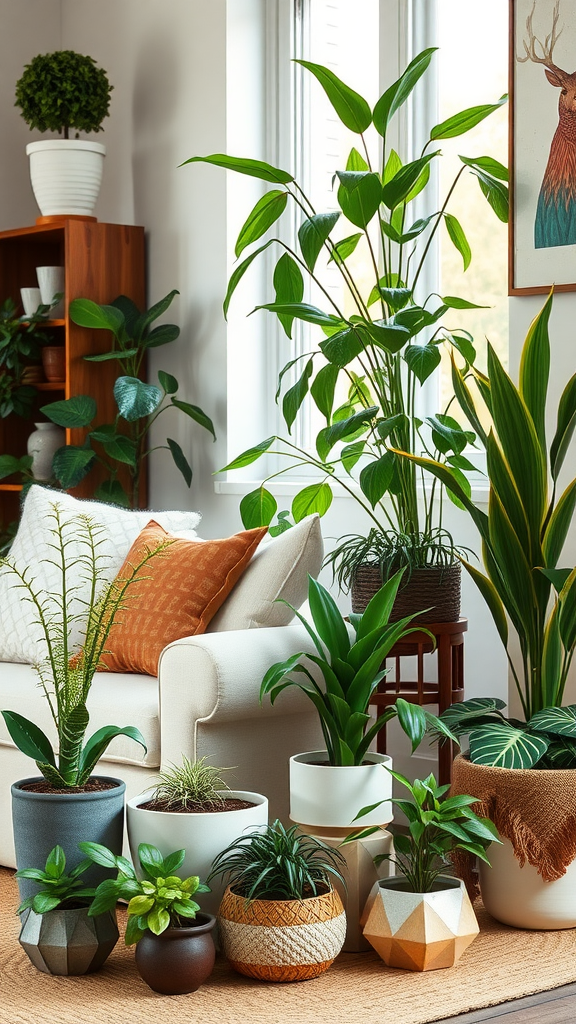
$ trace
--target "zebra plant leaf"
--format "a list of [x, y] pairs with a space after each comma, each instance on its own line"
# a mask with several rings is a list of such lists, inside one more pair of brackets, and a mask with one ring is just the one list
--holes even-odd
[[550, 741], [543, 735], [531, 734], [522, 729], [503, 722], [485, 724], [473, 729], [470, 735], [470, 757], [473, 763], [494, 767], [530, 769], [541, 759], [548, 749]]
[[533, 715], [528, 724], [530, 729], [534, 731], [539, 732], [569, 737], [576, 739], [576, 705], [561, 707], [547, 707]]
[[505, 702], [498, 698], [472, 698], [465, 701], [452, 704], [447, 710], [443, 712], [440, 719], [447, 727], [458, 735], [469, 730], [484, 720], [492, 719], [496, 722], [502, 721], [500, 711], [506, 707]]

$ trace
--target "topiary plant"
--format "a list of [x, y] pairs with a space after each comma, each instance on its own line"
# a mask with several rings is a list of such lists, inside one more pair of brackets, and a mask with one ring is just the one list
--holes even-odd
[[21, 108], [21, 115], [31, 129], [38, 128], [41, 132], [57, 131], [68, 140], [70, 128], [85, 132], [102, 131], [101, 124], [109, 112], [110, 93], [112, 89], [105, 71], [97, 67], [94, 58], [68, 50], [60, 50], [47, 54], [39, 54], [26, 66], [23, 74], [16, 84], [16, 106]]

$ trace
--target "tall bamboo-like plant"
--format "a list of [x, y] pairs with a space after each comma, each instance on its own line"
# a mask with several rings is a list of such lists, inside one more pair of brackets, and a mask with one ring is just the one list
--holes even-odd
[[[51, 516], [54, 522], [54, 562], [58, 567], [61, 583], [59, 593], [44, 595], [35, 587], [31, 569], [21, 570], [8, 559], [1, 564], [15, 575], [27, 601], [31, 602], [46, 648], [46, 656], [35, 666], [58, 736], [58, 750], [56, 754], [48, 737], [38, 726], [14, 711], [6, 710], [1, 712], [11, 737], [18, 748], [35, 761], [39, 770], [52, 786], [64, 789], [84, 786], [98, 761], [114, 737], [125, 734], [146, 749], [145, 742], [139, 730], [133, 726], [105, 726], [98, 730], [84, 743], [89, 717], [86, 701], [115, 617], [126, 603], [129, 589], [147, 562], [168, 544], [161, 544], [149, 551], [119, 579], [107, 586], [101, 596], [97, 596], [104, 579], [104, 556], [99, 553], [100, 530], [87, 515], [79, 514], [65, 522], [58, 506], [54, 504]], [[71, 570], [67, 563], [67, 549], [72, 541], [78, 543], [78, 536], [82, 537], [84, 552], [76, 561], [74, 571], [90, 581], [90, 596], [79, 612], [72, 611], [72, 603], [79, 588], [70, 581]], [[82, 646], [74, 645], [71, 638], [74, 626], [87, 619]]]
[[[503, 701], [488, 698], [455, 705], [442, 717], [455, 732], [470, 734], [472, 760], [517, 767], [576, 766], [576, 707], [562, 708], [565, 686], [576, 645], [576, 568], [557, 568], [576, 507], [576, 478], [559, 494], [559, 477], [576, 424], [576, 373], [569, 380], [558, 403], [556, 433], [548, 445], [545, 422], [550, 362], [549, 321], [553, 300], [552, 293], [531, 325], [523, 347], [518, 386], [513, 383], [493, 349], [489, 347], [487, 377], [471, 367], [466, 374], [452, 363], [453, 386], [460, 406], [485, 447], [490, 488], [487, 514], [472, 503], [449, 467], [404, 452], [405, 460], [421, 466], [453, 489], [472, 517], [481, 535], [485, 573], [465, 561], [464, 565], [485, 598], [506, 651], [526, 722], [511, 722], [502, 716]], [[520, 645], [521, 665], [515, 663], [509, 625]], [[476, 398], [469, 382], [477, 384]]]
[[[440, 156], [439, 142], [466, 133], [503, 104], [506, 100], [465, 110], [432, 127], [419, 158], [404, 164], [389, 142], [389, 125], [429, 66], [434, 50], [429, 48], [418, 55], [371, 109], [366, 100], [324, 66], [299, 60], [324, 89], [341, 123], [359, 138], [344, 167], [335, 171], [337, 211], [318, 212], [291, 173], [261, 161], [218, 154], [191, 158], [258, 178], [275, 186], [258, 201], [242, 227], [235, 248], [237, 258], [253, 247], [232, 272], [224, 304], [225, 315], [236, 287], [255, 260], [272, 245], [283, 249], [273, 274], [275, 300], [258, 307], [274, 313], [290, 338], [295, 320], [319, 326], [325, 336], [312, 350], [290, 361], [280, 372], [277, 401], [291, 372], [298, 380], [282, 394], [282, 409], [289, 437], [270, 437], [233, 460], [225, 469], [240, 469], [277, 448], [288, 462], [278, 475], [302, 464], [316, 468], [321, 480], [302, 489], [293, 500], [292, 513], [296, 522], [313, 511], [324, 515], [332, 500], [332, 487], [335, 480], [362, 506], [375, 530], [385, 535], [394, 551], [400, 534], [401, 565], [409, 551], [412, 564], [444, 563], [443, 546], [454, 549], [442, 528], [441, 485], [424, 494], [424, 514], [418, 510], [418, 469], [396, 456], [393, 449], [427, 453], [449, 465], [462, 490], [471, 493], [465, 472], [473, 468], [462, 452], [475, 435], [462, 429], [453, 417], [441, 413], [422, 422], [416, 413], [418, 390], [441, 362], [440, 345], [445, 341], [470, 364], [476, 356], [470, 335], [459, 330], [446, 331], [442, 320], [453, 311], [474, 308], [474, 304], [456, 296], [423, 295], [422, 276], [434, 237], [444, 227], [468, 267], [472, 255], [464, 230], [447, 206], [463, 173], [471, 171], [498, 218], [508, 220], [507, 170], [491, 157], [460, 157], [462, 165], [439, 208], [432, 204], [426, 217], [409, 216], [415, 198], [428, 187], [433, 162]], [[310, 453], [293, 442], [289, 435], [303, 403], [310, 397], [326, 421], [316, 438], [316, 453]], [[265, 482], [241, 501], [241, 513], [245, 527], [271, 523], [278, 507]], [[253, 248], [287, 209], [295, 204], [301, 220], [295, 248], [276, 236]], [[366, 249], [374, 273], [368, 288], [356, 281], [348, 259], [360, 244]], [[344, 288], [344, 302], [338, 302], [324, 284], [321, 262], [336, 268]], [[371, 126], [377, 134], [382, 157], [378, 167], [372, 163], [366, 133]], [[323, 309], [304, 301], [307, 281], [324, 298]], [[351, 234], [341, 229], [344, 220], [354, 229]], [[336, 398], [345, 384], [344, 401]], [[360, 493], [352, 484], [357, 473]], [[284, 515], [280, 527], [289, 526]]]

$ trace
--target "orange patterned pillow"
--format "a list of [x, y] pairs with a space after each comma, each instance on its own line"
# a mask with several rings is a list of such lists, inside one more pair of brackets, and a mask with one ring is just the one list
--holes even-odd
[[116, 579], [125, 579], [129, 570], [140, 562], [146, 552], [169, 540], [169, 544], [146, 563], [127, 592], [125, 607], [119, 611], [111, 629], [99, 669], [120, 672], [131, 672], [156, 675], [160, 653], [165, 646], [176, 639], [205, 632], [207, 625], [237, 582], [267, 530], [263, 528], [249, 530], [224, 539], [200, 541], [192, 541], [172, 536], [152, 520], [141, 532], [133, 544]]

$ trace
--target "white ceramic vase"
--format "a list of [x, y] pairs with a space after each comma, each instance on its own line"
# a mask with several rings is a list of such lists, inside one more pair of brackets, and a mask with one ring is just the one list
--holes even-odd
[[81, 140], [52, 139], [28, 144], [25, 150], [30, 159], [30, 178], [36, 201], [43, 216], [69, 215], [78, 216], [91, 216], [99, 193], [103, 171], [103, 165], [106, 149], [103, 144]]
[[50, 307], [48, 316], [52, 319], [60, 319], [64, 317], [65, 304], [63, 297], [54, 303], [54, 299], [57, 294], [64, 294], [65, 286], [65, 268], [62, 266], [44, 266], [35, 268], [40, 291], [42, 303]]
[[[177, 874], [184, 878], [196, 874], [205, 881], [216, 855], [244, 833], [268, 824], [268, 799], [260, 794], [244, 791], [222, 791], [220, 795], [250, 802], [253, 806], [243, 809], [202, 813], [184, 813], [148, 810], [139, 806], [150, 800], [154, 794], [151, 790], [127, 801], [127, 827], [131, 853], [134, 864], [138, 867], [138, 845], [143, 842], [156, 846], [164, 857], [177, 850], [184, 849], [187, 855]], [[225, 888], [225, 882], [219, 878], [210, 882], [211, 892], [197, 897], [203, 911], [216, 914]]]
[[65, 430], [51, 422], [34, 423], [36, 429], [29, 435], [27, 443], [28, 454], [32, 456], [32, 464], [31, 471], [35, 479], [39, 481], [49, 481], [52, 477], [52, 460], [57, 450], [65, 444]]
[[[354, 766], [333, 766], [316, 762], [328, 761], [327, 751], [314, 751], [295, 755], [290, 760], [290, 818], [299, 824], [319, 828], [352, 830], [374, 825], [385, 826], [392, 820], [393, 812], [391, 801], [392, 789], [392, 776], [383, 766], [392, 767], [392, 760], [389, 756], [371, 752], [367, 753], [365, 760], [370, 763]], [[383, 802], [369, 814], [356, 821], [356, 817], [363, 807], [378, 803]]]
[[526, 862], [521, 868], [509, 840], [502, 838], [502, 845], [491, 844], [487, 852], [492, 867], [480, 862], [479, 868], [481, 892], [485, 908], [495, 919], [505, 924], [524, 929], [551, 930], [576, 927], [576, 859], [571, 863], [562, 877], [553, 881], [544, 881], [536, 868]]

